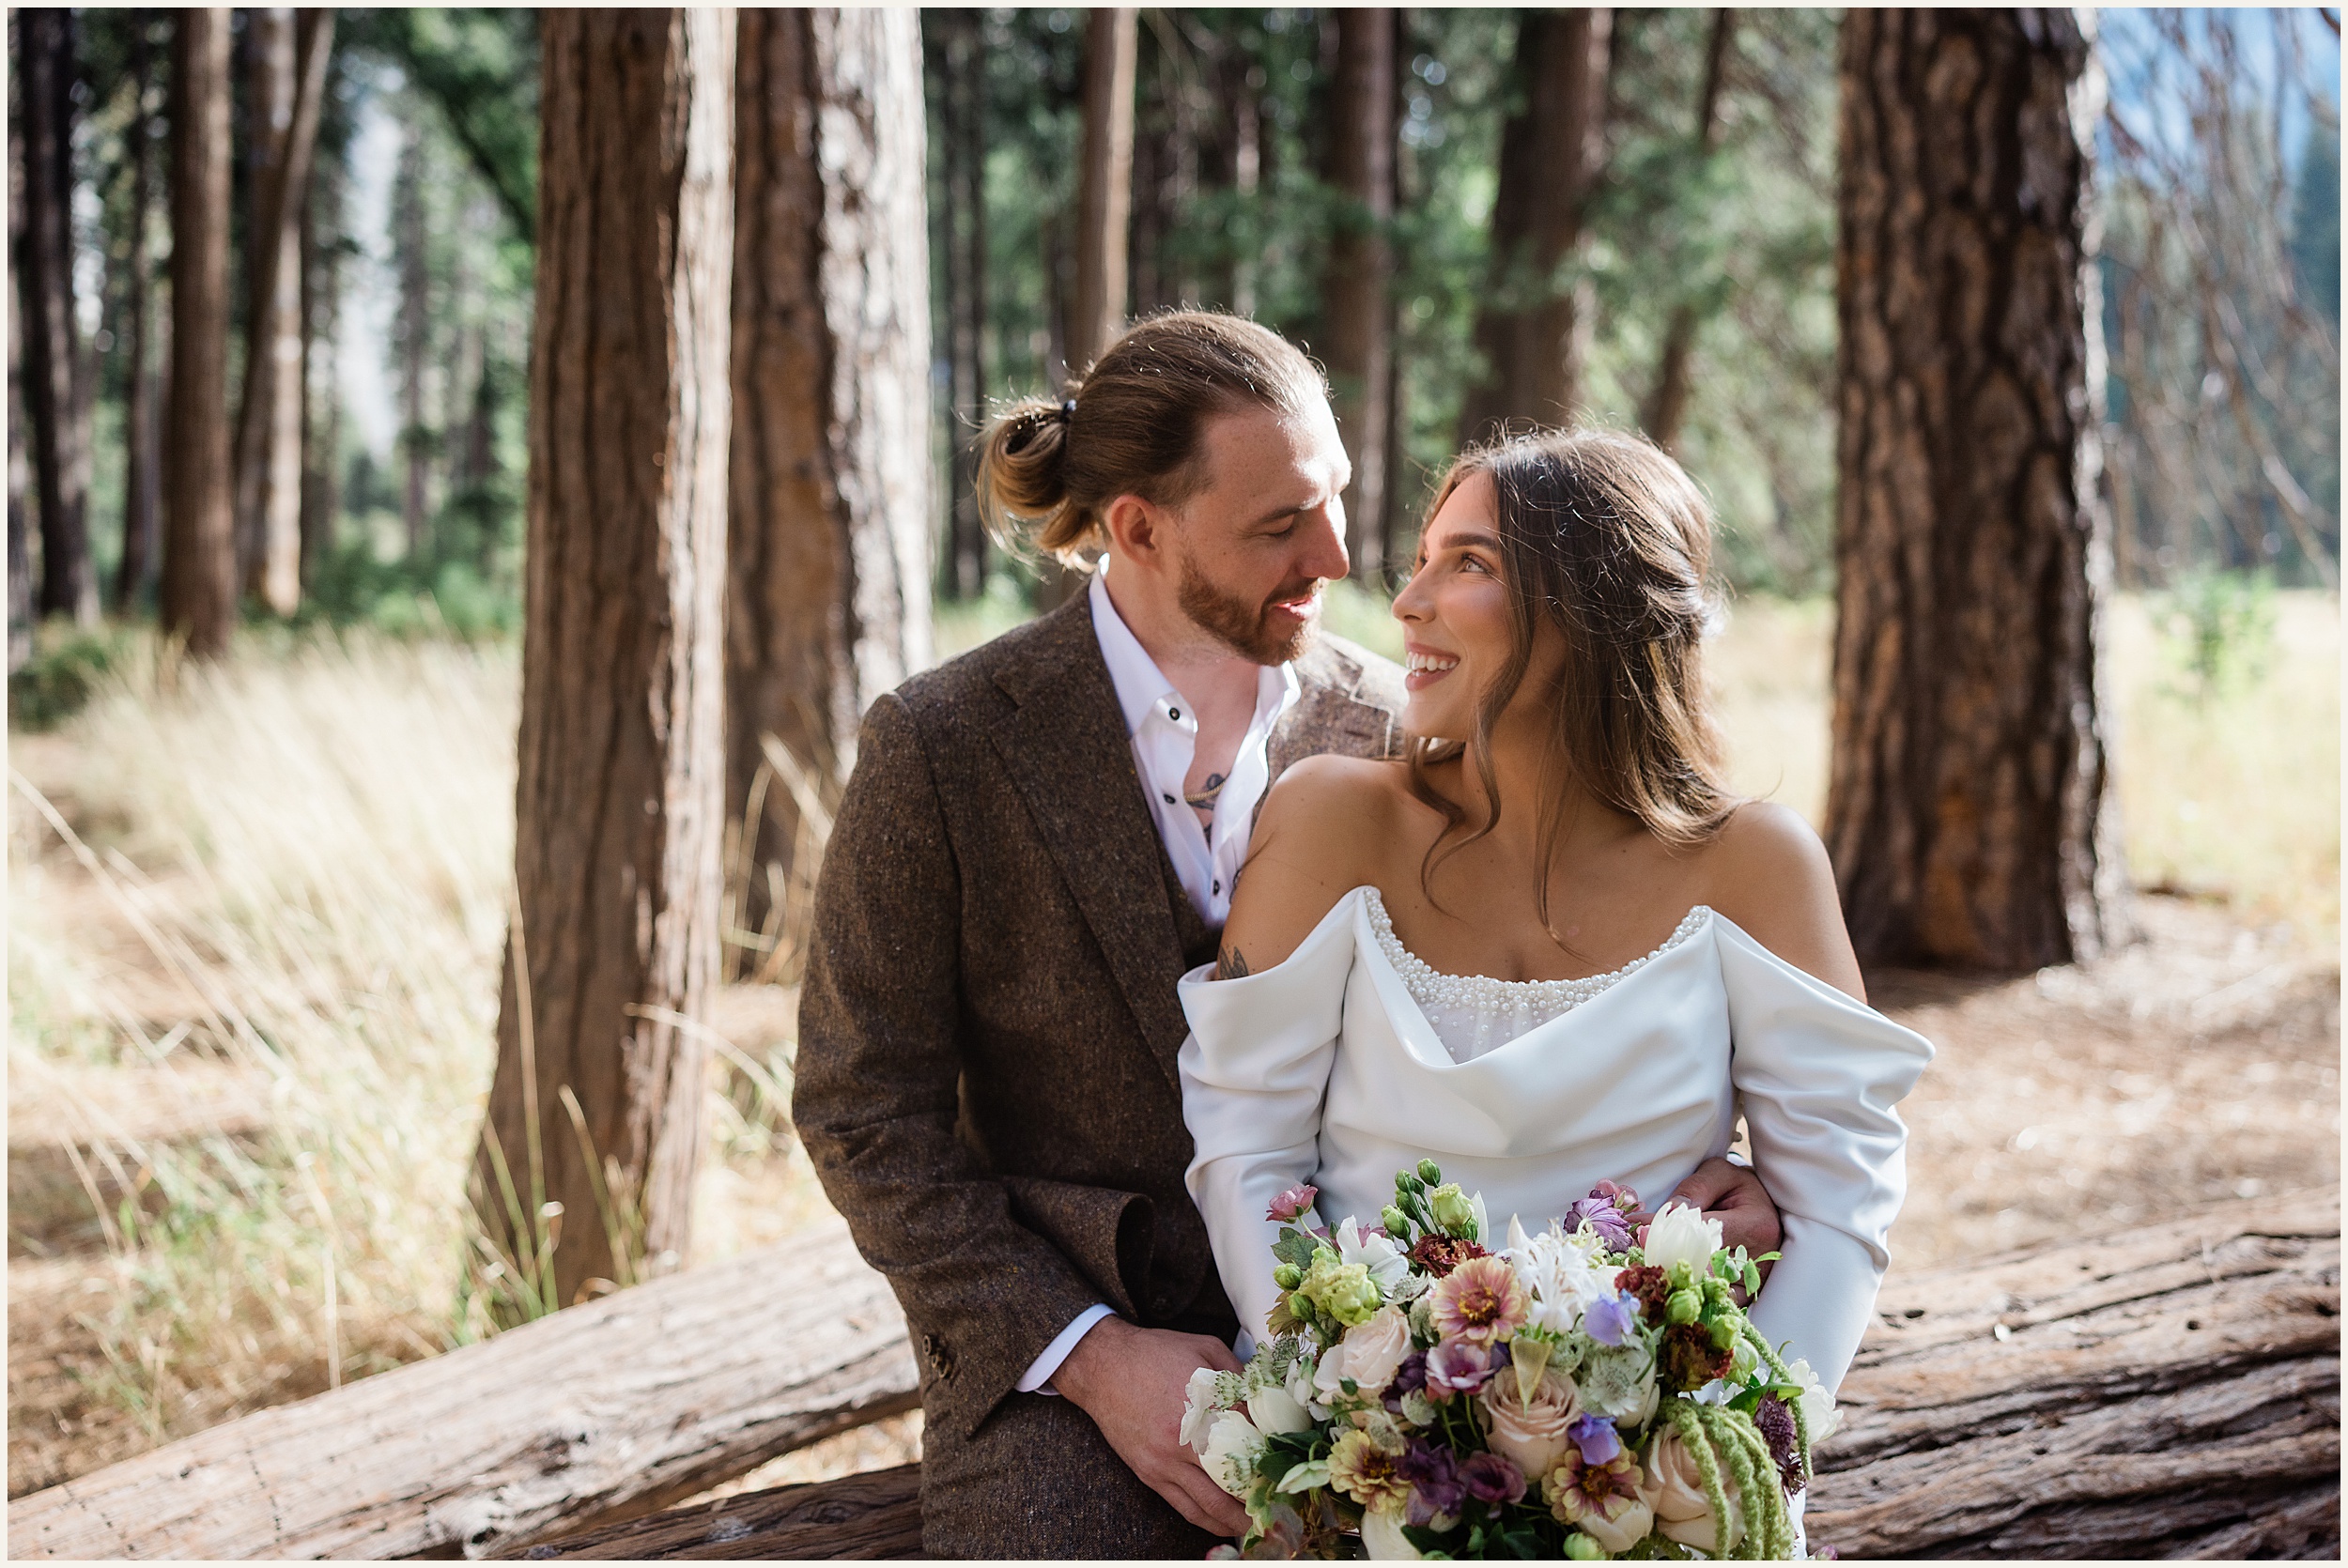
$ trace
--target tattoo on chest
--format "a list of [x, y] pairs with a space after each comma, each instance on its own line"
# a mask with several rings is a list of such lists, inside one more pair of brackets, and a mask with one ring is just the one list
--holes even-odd
[[1235, 947], [1226, 946], [1220, 952], [1216, 979], [1233, 979], [1247, 976], [1251, 971], [1242, 952]]
[[1186, 803], [1195, 809], [1209, 812], [1214, 810], [1221, 790], [1227, 781], [1228, 775], [1218, 773], [1211, 775], [1198, 791], [1185, 792]]

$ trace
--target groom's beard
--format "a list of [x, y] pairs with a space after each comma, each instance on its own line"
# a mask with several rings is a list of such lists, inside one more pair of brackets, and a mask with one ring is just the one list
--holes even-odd
[[[1224, 592], [1200, 573], [1187, 550], [1179, 557], [1178, 605], [1194, 623], [1250, 661], [1269, 667], [1290, 663], [1308, 650], [1317, 632], [1319, 578], [1302, 577], [1285, 583], [1260, 601], [1252, 601]], [[1273, 605], [1299, 598], [1308, 592], [1314, 593], [1316, 613], [1290, 631], [1274, 630]]]

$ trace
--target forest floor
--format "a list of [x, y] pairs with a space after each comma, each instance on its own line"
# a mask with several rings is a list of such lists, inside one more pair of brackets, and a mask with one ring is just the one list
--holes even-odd
[[[55, 1483], [201, 1427], [429, 1353], [477, 1331], [456, 1300], [456, 1177], [486, 1084], [510, 806], [511, 656], [360, 650], [284, 671], [259, 669], [195, 693], [129, 692], [55, 734], [11, 737], [8, 1332], [8, 1496]], [[2186, 703], [2203, 726], [2251, 724], [2266, 751], [2236, 759], [2275, 799], [2254, 800], [2154, 698], [2150, 676], [2123, 690], [2123, 715], [2166, 741], [2175, 763], [2132, 796], [2139, 882], [2167, 888], [2132, 900], [2139, 940], [2096, 961], [2002, 980], [1890, 971], [1869, 976], [1875, 1002], [1937, 1042], [1939, 1056], [1908, 1101], [1910, 1199], [1893, 1239], [1899, 1269], [2339, 1180], [2338, 606], [2288, 606], [2278, 655], [2224, 714]], [[1717, 662], [1741, 781], [1813, 811], [1822, 787], [1823, 618], [1814, 607], [1745, 607]], [[779, 1240], [829, 1212], [796, 1145], [730, 1080], [713, 1084], [713, 1136], [697, 1206], [696, 1262]], [[726, 1490], [869, 1468], [919, 1456], [919, 1415], [847, 1434], [777, 1461]], [[723, 992], [714, 1026], [751, 1062], [787, 1061], [795, 999], [773, 987]], [[2177, 802], [2233, 802], [2234, 832], [2200, 841]], [[304, 840], [299, 862], [271, 867], [246, 830]], [[167, 761], [168, 783], [140, 794], [124, 770]], [[2331, 761], [2271, 771], [2276, 746]], [[305, 775], [304, 747], [335, 753], [341, 768]], [[2329, 847], [2282, 842], [2330, 818]], [[401, 815], [401, 802], [436, 790], [429, 819]], [[431, 895], [410, 910], [394, 892], [418, 884]], [[88, 848], [78, 856], [39, 803]], [[353, 931], [391, 927], [379, 950]]]

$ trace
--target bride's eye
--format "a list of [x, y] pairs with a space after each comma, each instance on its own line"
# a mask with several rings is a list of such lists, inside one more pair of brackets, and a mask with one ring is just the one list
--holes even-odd
[[1492, 568], [1480, 558], [1473, 555], [1466, 555], [1461, 558], [1460, 571], [1473, 571], [1487, 575], [1492, 575]]

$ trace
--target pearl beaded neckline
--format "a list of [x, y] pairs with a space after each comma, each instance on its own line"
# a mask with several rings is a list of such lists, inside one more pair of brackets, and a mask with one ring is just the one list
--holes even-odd
[[1609, 973], [1574, 979], [1513, 981], [1480, 976], [1458, 976], [1436, 971], [1400, 943], [1377, 888], [1366, 888], [1368, 915], [1382, 949], [1421, 1007], [1477, 1011], [1524, 1008], [1552, 1019], [1588, 1001], [1683, 944], [1712, 915], [1707, 905], [1694, 905], [1666, 940], [1654, 950]]

